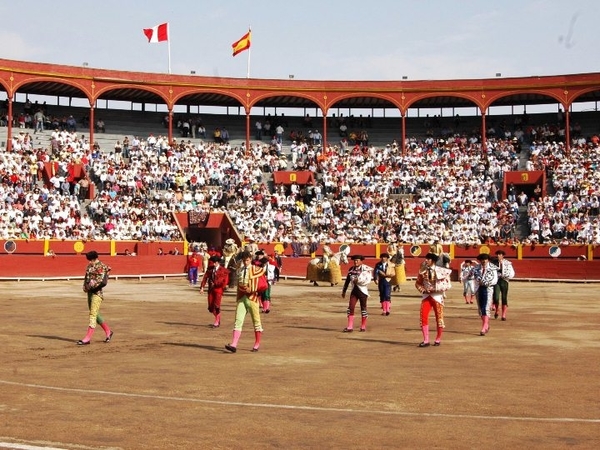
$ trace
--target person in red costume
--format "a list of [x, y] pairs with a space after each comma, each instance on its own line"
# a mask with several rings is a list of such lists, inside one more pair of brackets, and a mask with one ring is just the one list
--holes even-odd
[[188, 278], [191, 287], [197, 285], [198, 274], [199, 268], [202, 262], [199, 256], [195, 251], [188, 257]]
[[437, 332], [433, 346], [440, 346], [444, 327], [444, 293], [451, 288], [450, 276], [453, 270], [446, 268], [437, 266], [436, 264], [440, 256], [431, 252], [425, 256], [425, 262], [420, 266], [415, 286], [422, 296], [420, 312], [420, 323], [423, 335], [423, 340], [418, 347], [430, 347], [429, 334], [429, 315], [432, 309], [435, 317]]
[[209, 268], [205, 273], [200, 284], [200, 292], [203, 293], [206, 285], [208, 288], [208, 311], [214, 315], [213, 329], [220, 326], [221, 311], [220, 308], [224, 289], [229, 285], [229, 271], [221, 265], [221, 259], [217, 256], [213, 256], [208, 260], [212, 263]]

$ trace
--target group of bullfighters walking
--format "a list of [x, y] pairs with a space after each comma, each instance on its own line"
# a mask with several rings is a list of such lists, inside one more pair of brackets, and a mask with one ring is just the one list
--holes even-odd
[[490, 328], [489, 322], [492, 311], [496, 320], [500, 315], [503, 322], [507, 320], [509, 282], [515, 275], [515, 271], [511, 262], [505, 258], [505, 253], [502, 249], [495, 252], [497, 261], [491, 262], [489, 254], [483, 253], [478, 256], [476, 265], [470, 260], [463, 261], [460, 271], [460, 279], [463, 284], [463, 294], [466, 304], [472, 304], [476, 300], [479, 314], [482, 320], [481, 336], [485, 336]]
[[[276, 264], [258, 250], [254, 255], [247, 249], [240, 254], [238, 268], [233, 272], [237, 289], [235, 321], [232, 338], [225, 348], [232, 353], [236, 352], [246, 314], [250, 314], [254, 328], [255, 340], [252, 351], [258, 351], [263, 330], [260, 315], [261, 311], [266, 313], [270, 312], [270, 289], [276, 280]], [[468, 260], [461, 264], [460, 273], [465, 303], [470, 304], [476, 302], [478, 313], [481, 318], [481, 337], [489, 333], [491, 313], [505, 321], [508, 308], [508, 286], [515, 273], [512, 263], [505, 258], [505, 252], [499, 249], [496, 253], [497, 262], [491, 262], [489, 253], [481, 253], [475, 262]], [[397, 278], [396, 265], [390, 261], [390, 254], [383, 252], [374, 268], [365, 264], [363, 255], [351, 256], [352, 263], [342, 287], [342, 298], [346, 298], [348, 291], [347, 324], [343, 330], [346, 334], [353, 332], [356, 307], [360, 308], [360, 332], [366, 332], [368, 316], [367, 301], [369, 297], [369, 283], [376, 282], [382, 314], [389, 317], [391, 310], [392, 279]], [[429, 251], [419, 269], [415, 286], [421, 294], [421, 303], [419, 319], [423, 340], [418, 347], [430, 347], [429, 317], [432, 310], [435, 318], [435, 335], [433, 346], [440, 346], [444, 329], [444, 304], [447, 290], [451, 288], [450, 278], [452, 271], [439, 252]], [[208, 285], [208, 309], [215, 317], [214, 327], [220, 327], [220, 305], [224, 290], [229, 283], [230, 271], [220, 265], [220, 258], [211, 257], [212, 264], [204, 275], [200, 287], [201, 291]], [[261, 291], [258, 285], [262, 275], [268, 280], [268, 291]]]
[[274, 260], [265, 255], [263, 251], [258, 250], [253, 254], [249, 249], [245, 249], [238, 256], [237, 266], [232, 271], [221, 265], [221, 257], [215, 256], [210, 258], [211, 264], [204, 275], [200, 287], [202, 293], [206, 285], [208, 289], [208, 309], [214, 316], [213, 328], [219, 328], [221, 321], [221, 302], [224, 290], [230, 285], [230, 276], [234, 277], [233, 286], [236, 290], [236, 302], [235, 317], [231, 342], [224, 346], [230, 352], [235, 353], [241, 336], [245, 317], [249, 314], [253, 324], [255, 339], [252, 351], [257, 352], [260, 346], [263, 329], [260, 314], [264, 313], [268, 314], [271, 310], [271, 289], [278, 279], [278, 268]]
[[[221, 302], [224, 290], [230, 285], [230, 276], [234, 277], [233, 284], [236, 289], [236, 311], [231, 342], [224, 346], [229, 352], [236, 353], [246, 315], [250, 314], [254, 329], [255, 339], [252, 351], [259, 351], [263, 331], [260, 313], [270, 313], [271, 297], [271, 287], [278, 279], [278, 264], [258, 249], [253, 255], [252, 248], [245, 248], [237, 257], [236, 269], [231, 271], [223, 264], [221, 256], [210, 256], [209, 265], [202, 278], [200, 292], [208, 291], [208, 311], [214, 315], [213, 329], [221, 326]], [[496, 253], [497, 261], [492, 262], [488, 253], [480, 253], [476, 263], [468, 259], [461, 264], [460, 273], [465, 303], [472, 304], [475, 300], [482, 323], [480, 335], [485, 336], [490, 330], [490, 314], [503, 321], [507, 319], [509, 281], [516, 275], [512, 263], [505, 259], [505, 252], [499, 249]], [[347, 333], [353, 332], [356, 305], [360, 307], [361, 318], [359, 332], [366, 332], [368, 318], [367, 301], [369, 297], [368, 285], [373, 281], [377, 284], [382, 315], [390, 316], [391, 306], [392, 279], [396, 276], [394, 263], [390, 262], [390, 254], [382, 253], [379, 261], [373, 268], [363, 263], [365, 258], [361, 255], [351, 256], [353, 264], [348, 271], [342, 290], [342, 299], [350, 292], [347, 310], [347, 326], [342, 330]], [[429, 251], [420, 266], [415, 284], [416, 289], [421, 293], [420, 322], [423, 340], [418, 347], [430, 347], [429, 317], [432, 309], [435, 317], [436, 333], [433, 346], [440, 346], [444, 327], [444, 302], [447, 290], [451, 288], [450, 278], [452, 271], [442, 263], [441, 254]], [[76, 343], [88, 346], [97, 324], [101, 325], [106, 334], [105, 343], [111, 342], [113, 332], [99, 314], [100, 306], [103, 299], [102, 288], [106, 285], [110, 268], [98, 260], [98, 254], [92, 251], [85, 254], [89, 262], [84, 280], [84, 290], [87, 294], [90, 313], [88, 331], [85, 337]]]
[[[469, 260], [462, 263], [460, 271], [460, 279], [463, 285], [463, 295], [467, 304], [473, 304], [475, 298], [481, 322], [480, 336], [484, 336], [489, 332], [490, 326], [489, 321], [491, 312], [497, 319], [500, 311], [505, 322], [508, 306], [508, 292], [509, 282], [515, 275], [512, 263], [504, 258], [505, 252], [499, 249], [496, 253], [498, 263], [491, 263], [489, 254], [483, 253], [478, 255], [476, 264]], [[443, 313], [445, 293], [451, 286], [450, 280], [451, 270], [437, 265], [440, 256], [434, 253], [428, 253], [419, 271], [415, 286], [422, 295], [420, 314], [420, 321], [423, 337], [419, 347], [430, 347], [428, 315], [433, 308], [436, 322], [436, 335], [433, 345], [439, 347], [445, 326]]]
[[[482, 323], [480, 335], [485, 336], [490, 330], [489, 318], [492, 312], [497, 319], [501, 313], [501, 320], [506, 321], [507, 317], [509, 280], [516, 276], [512, 263], [505, 259], [505, 252], [499, 249], [496, 253], [497, 262], [491, 263], [489, 254], [481, 253], [477, 258], [477, 263], [467, 260], [461, 265], [460, 279], [463, 284], [463, 295], [467, 304], [472, 304], [475, 300]], [[352, 257], [353, 265], [349, 270], [342, 291], [342, 298], [346, 298], [346, 293], [350, 289], [350, 297], [347, 310], [348, 324], [342, 331], [348, 333], [354, 330], [355, 305], [360, 304], [361, 322], [359, 331], [365, 332], [368, 317], [367, 302], [369, 295], [367, 286], [373, 280], [378, 285], [379, 297], [383, 315], [390, 315], [392, 286], [389, 280], [394, 276], [393, 264], [389, 263], [389, 254], [383, 253], [379, 262], [372, 268], [363, 264], [364, 256], [356, 255]], [[420, 323], [423, 339], [419, 347], [430, 347], [429, 317], [432, 309], [435, 317], [436, 333], [433, 346], [440, 346], [444, 327], [444, 303], [447, 290], [451, 288], [450, 278], [452, 271], [442, 260], [442, 254], [429, 251], [420, 267], [415, 284], [416, 289], [421, 293]]]

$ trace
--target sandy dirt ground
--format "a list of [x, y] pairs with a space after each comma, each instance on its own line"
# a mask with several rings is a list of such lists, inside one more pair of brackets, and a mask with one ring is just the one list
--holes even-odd
[[391, 316], [382, 316], [374, 283], [371, 287], [367, 333], [344, 333], [347, 303], [341, 297], [341, 286], [313, 287], [303, 280], [284, 280], [273, 288], [272, 313], [261, 315], [265, 330], [260, 352], [252, 353], [253, 333], [249, 316], [236, 354], [224, 350], [231, 337], [235, 300], [232, 292], [224, 294], [222, 327], [212, 330], [205, 297], [183, 279], [110, 281], [101, 311], [115, 333], [111, 343], [103, 343], [104, 333], [99, 327], [89, 347], [74, 344], [86, 333], [87, 307], [80, 281], [46, 282], [2, 282], [0, 290], [0, 448], [119, 449], [510, 449], [591, 449], [600, 446], [600, 307], [597, 284], [512, 282], [508, 321], [492, 320], [490, 334], [479, 337], [480, 323], [475, 306], [463, 303], [461, 286], [456, 282], [446, 301], [446, 330], [440, 347], [418, 348], [421, 337], [418, 316], [420, 298], [410, 281], [393, 295]]

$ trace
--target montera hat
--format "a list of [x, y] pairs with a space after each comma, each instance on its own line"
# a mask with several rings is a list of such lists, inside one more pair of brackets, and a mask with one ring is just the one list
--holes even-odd
[[221, 261], [221, 257], [216, 255], [214, 255], [209, 258], [209, 261], [214, 262], [219, 262]]
[[387, 253], [381, 253], [380, 256], [380, 258], [389, 258], [389, 254]]
[[88, 261], [92, 261], [98, 258], [98, 252], [94, 250], [87, 252], [85, 256]]
[[364, 260], [364, 256], [360, 255], [353, 255], [351, 258], [351, 260], [355, 261], [356, 260], [362, 260], [360, 261]]
[[425, 259], [428, 259], [433, 261], [436, 262], [438, 261], [439, 257], [437, 254], [433, 253], [428, 253], [425, 255]]

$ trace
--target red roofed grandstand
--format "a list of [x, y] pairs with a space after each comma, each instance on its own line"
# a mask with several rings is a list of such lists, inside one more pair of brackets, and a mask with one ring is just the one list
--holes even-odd
[[[251, 238], [270, 251], [278, 247], [286, 256], [301, 258], [319, 252], [322, 245], [349, 245], [374, 259], [392, 243], [405, 247], [409, 276], [423, 249], [438, 240], [457, 262], [501, 246], [529, 278], [600, 280], [598, 245], [600, 241], [598, 161], [600, 157], [598, 99], [600, 95], [600, 73], [539, 77], [454, 80], [348, 81], [265, 80], [139, 73], [6, 60], [0, 60], [0, 140], [3, 144], [0, 154], [0, 237], [5, 249], [0, 262], [5, 277], [79, 275], [77, 263], [61, 263], [69, 273], [57, 272], [56, 264], [40, 263], [48, 274], [33, 274], [28, 263], [15, 264], [14, 258], [70, 257], [92, 249], [115, 257], [113, 266], [124, 275], [183, 273], [186, 253], [202, 243], [217, 252], [230, 237], [241, 246]], [[167, 263], [156, 255], [160, 253], [176, 256]], [[138, 256], [135, 260], [116, 257], [126, 253]]]

